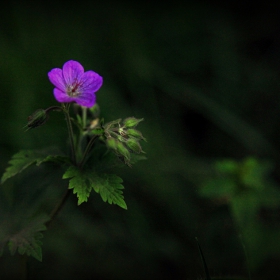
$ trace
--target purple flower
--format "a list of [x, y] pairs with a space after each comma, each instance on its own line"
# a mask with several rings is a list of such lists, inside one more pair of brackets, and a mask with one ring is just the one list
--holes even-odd
[[55, 97], [58, 102], [63, 103], [75, 102], [82, 106], [90, 108], [95, 104], [96, 98], [95, 94], [101, 87], [103, 82], [103, 78], [98, 74], [93, 71], [88, 71], [84, 72], [84, 68], [80, 63], [76, 61], [70, 60], [64, 64], [62, 69], [56, 68], [52, 69], [48, 74], [49, 80], [55, 87], [53, 92]]

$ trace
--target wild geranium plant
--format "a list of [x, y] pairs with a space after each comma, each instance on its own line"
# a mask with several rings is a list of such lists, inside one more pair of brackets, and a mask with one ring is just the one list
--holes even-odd
[[69, 147], [69, 152], [65, 154], [58, 149], [28, 150], [23, 150], [15, 154], [9, 162], [8, 166], [1, 179], [1, 184], [33, 165], [52, 164], [60, 166], [64, 173], [61, 179], [68, 181], [68, 188], [50, 213], [31, 215], [26, 223], [22, 222], [16, 227], [4, 222], [0, 226], [0, 254], [2, 254], [6, 244], [13, 255], [17, 250], [20, 254], [30, 255], [41, 261], [42, 257], [41, 240], [42, 234], [60, 211], [71, 193], [76, 194], [78, 205], [88, 201], [91, 192], [94, 191], [99, 194], [104, 202], [117, 205], [124, 209], [128, 209], [123, 194], [122, 179], [109, 170], [119, 165], [130, 166], [141, 159], [145, 159], [140, 142], [145, 139], [141, 133], [136, 127], [143, 120], [132, 117], [106, 122], [100, 116], [99, 107], [96, 103], [96, 93], [101, 87], [104, 79], [94, 71], [84, 71], [83, 67], [79, 62], [71, 60], [63, 65], [62, 69], [54, 68], [48, 74], [50, 82], [55, 86], [53, 93], [60, 106], [53, 106], [46, 109], [39, 109], [29, 116], [26, 130], [37, 128], [46, 123], [52, 111], [58, 111], [64, 114], [69, 136], [67, 143]]

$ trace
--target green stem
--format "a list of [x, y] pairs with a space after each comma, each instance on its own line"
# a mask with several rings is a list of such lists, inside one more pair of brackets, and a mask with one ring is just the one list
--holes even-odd
[[87, 113], [87, 108], [83, 107], [82, 108], [82, 114], [83, 128], [84, 130], [86, 127]]
[[77, 164], [76, 157], [76, 153], [75, 149], [74, 140], [73, 130], [69, 113], [70, 103], [66, 104], [63, 104], [63, 110], [65, 115], [68, 131], [70, 143], [71, 148], [72, 160], [75, 166]]
[[[70, 103], [66, 104], [62, 104], [62, 109], [65, 115], [68, 131], [70, 141], [71, 151], [72, 160], [74, 165], [77, 165], [76, 154], [76, 152], [74, 142], [74, 137], [72, 125], [69, 113]], [[58, 214], [64, 205], [72, 190], [68, 189], [66, 191], [59, 202], [58, 202], [53, 210], [50, 215], [50, 219], [46, 224], [47, 228], [50, 224]]]
[[80, 169], [84, 164], [86, 160], [87, 156], [89, 153], [92, 147], [94, 142], [97, 138], [97, 136], [93, 136], [89, 142], [86, 148], [82, 158], [79, 164]]
[[52, 106], [48, 108], [44, 111], [47, 113], [51, 111], [59, 111], [63, 110], [61, 107], [57, 106]]

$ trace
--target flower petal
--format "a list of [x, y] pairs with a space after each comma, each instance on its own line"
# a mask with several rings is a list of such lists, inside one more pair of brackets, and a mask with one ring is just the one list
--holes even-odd
[[82, 106], [90, 108], [94, 105], [96, 101], [96, 97], [94, 93], [92, 91], [90, 92], [85, 92], [81, 95], [79, 97], [75, 98], [75, 102]]
[[52, 84], [60, 90], [63, 91], [65, 91], [65, 86], [66, 88], [65, 81], [62, 74], [62, 70], [58, 68], [53, 68], [48, 74], [49, 79]]
[[103, 83], [103, 79], [100, 75], [93, 71], [88, 71], [84, 73], [84, 74], [81, 78], [81, 87], [82, 91], [90, 91], [95, 92], [99, 90]]
[[70, 60], [63, 65], [63, 76], [67, 85], [71, 85], [75, 82], [79, 81], [83, 75], [84, 73], [84, 69], [82, 65], [78, 62], [76, 61]]
[[54, 96], [57, 101], [61, 103], [67, 103], [75, 101], [75, 99], [71, 97], [69, 97], [67, 93], [56, 88], [53, 91]]

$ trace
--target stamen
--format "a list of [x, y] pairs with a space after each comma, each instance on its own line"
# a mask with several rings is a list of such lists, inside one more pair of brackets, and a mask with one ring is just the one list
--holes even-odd
[[71, 97], [78, 97], [80, 94], [81, 93], [79, 89], [82, 83], [82, 81], [78, 82], [79, 81], [74, 81], [74, 83], [73, 84], [68, 86], [67, 89], [67, 94]]

